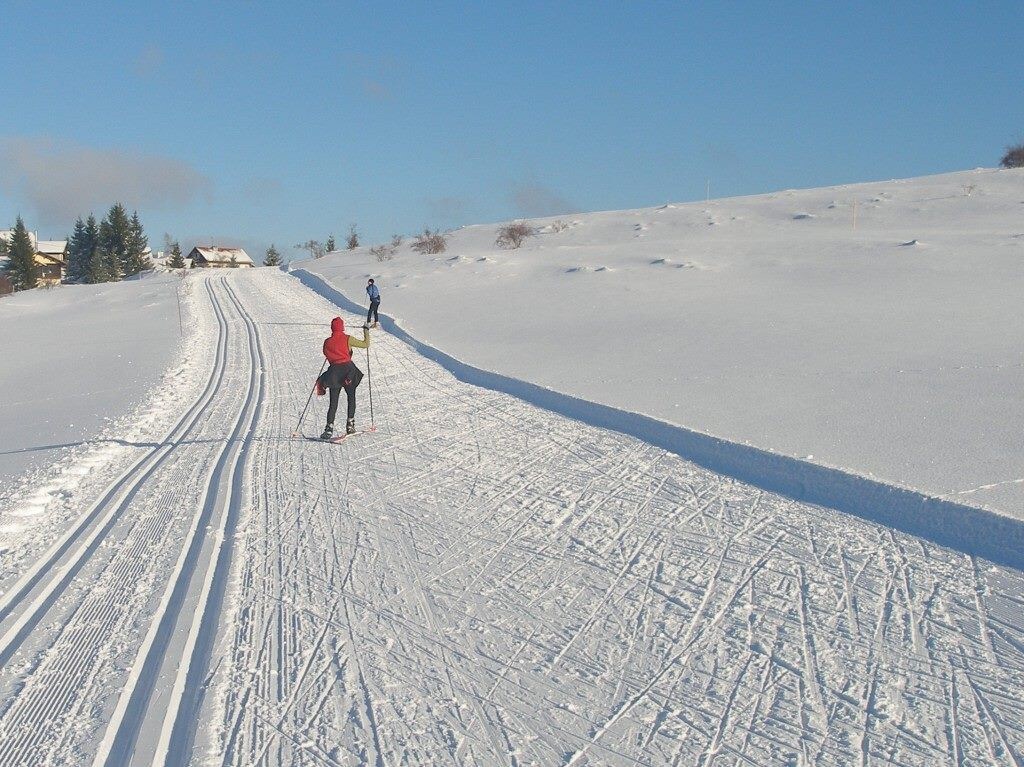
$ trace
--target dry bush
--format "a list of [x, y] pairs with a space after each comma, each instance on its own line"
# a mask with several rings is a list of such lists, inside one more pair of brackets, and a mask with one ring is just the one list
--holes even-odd
[[1024, 167], [1024, 143], [1009, 147], [1000, 162], [1001, 166], [1005, 168], [1020, 168]]
[[550, 224], [552, 233], [558, 233], [566, 230], [570, 228], [570, 224], [560, 219], [559, 219]]
[[382, 262], [390, 260], [394, 257], [394, 250], [387, 245], [375, 245], [369, 249], [369, 253], [376, 258], [377, 262]]
[[445, 252], [446, 248], [446, 235], [441, 233], [440, 230], [432, 230], [425, 228], [423, 233], [416, 235], [414, 241], [410, 247], [415, 251], [421, 254], [437, 254]]
[[515, 249], [521, 247], [526, 238], [530, 237], [536, 234], [536, 229], [525, 222], [520, 221], [512, 223], [499, 227], [496, 241], [496, 245], [503, 248], [510, 249]]
[[392, 238], [390, 245], [393, 251], [397, 251], [398, 248], [402, 245], [403, 239], [401, 235], [395, 234]]

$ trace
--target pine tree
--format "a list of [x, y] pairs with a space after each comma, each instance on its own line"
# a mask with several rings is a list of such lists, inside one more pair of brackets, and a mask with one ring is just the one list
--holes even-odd
[[130, 272], [126, 271], [132, 234], [132, 224], [122, 204], [116, 203], [110, 210], [106, 218], [100, 223], [99, 230], [100, 249], [102, 253], [103, 267], [106, 281], [119, 281]]
[[168, 267], [173, 270], [184, 269], [186, 266], [179, 243], [174, 240], [171, 250], [171, 256], [167, 263]]
[[349, 234], [347, 240], [347, 249], [352, 250], [359, 247], [359, 238], [355, 224], [351, 224]]
[[21, 217], [19, 215], [8, 249], [8, 260], [5, 267], [5, 272], [11, 280], [15, 290], [31, 289], [37, 286], [39, 277], [39, 268], [35, 261], [35, 250], [30, 236]]
[[74, 225], [74, 231], [68, 241], [67, 256], [67, 282], [76, 283], [85, 281], [88, 273], [89, 262], [86, 238], [86, 227], [83, 219], [79, 216]]
[[90, 214], [85, 224], [84, 243], [84, 257], [86, 265], [85, 274], [85, 281], [89, 283], [97, 283], [107, 281], [106, 261], [100, 245], [99, 226], [94, 215]]
[[152, 269], [153, 265], [151, 260], [146, 253], [148, 242], [136, 210], [129, 221], [129, 228], [124, 265], [124, 274], [127, 276], [139, 274], [140, 272]]
[[280, 255], [273, 244], [267, 249], [263, 265], [266, 266], [279, 266], [281, 263]]
[[331, 233], [328, 238], [326, 242], [324, 247], [326, 252], [330, 253], [336, 250], [336, 243], [335, 239]]

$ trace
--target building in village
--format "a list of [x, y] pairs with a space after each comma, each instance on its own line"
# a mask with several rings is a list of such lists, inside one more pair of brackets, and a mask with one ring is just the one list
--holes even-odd
[[35, 261], [39, 268], [39, 285], [53, 285], [60, 284], [64, 279], [67, 262], [67, 240], [57, 241], [37, 241], [35, 248]]
[[[34, 252], [34, 259], [39, 268], [39, 285], [53, 285], [61, 283], [65, 275], [67, 256], [67, 240], [38, 240], [36, 232], [29, 232], [29, 236]], [[0, 239], [8, 246], [13, 238], [14, 230], [6, 229], [0, 231]]]
[[214, 268], [255, 267], [254, 263], [244, 249], [215, 246], [195, 246], [188, 256], [193, 268]]

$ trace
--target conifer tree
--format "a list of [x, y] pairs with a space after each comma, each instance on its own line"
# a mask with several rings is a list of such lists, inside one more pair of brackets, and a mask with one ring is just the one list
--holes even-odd
[[279, 266], [281, 263], [280, 255], [273, 243], [267, 250], [263, 264], [265, 266]]
[[359, 236], [355, 224], [351, 224], [349, 234], [347, 240], [347, 249], [352, 250], [359, 247]]
[[122, 204], [116, 203], [109, 211], [106, 218], [100, 223], [99, 230], [100, 250], [101, 250], [106, 281], [119, 281], [127, 274], [126, 267], [128, 262], [130, 242], [132, 237], [132, 225]]
[[39, 277], [39, 268], [35, 261], [35, 250], [30, 236], [21, 217], [19, 215], [8, 249], [8, 260], [5, 267], [6, 274], [10, 278], [15, 290], [31, 289], [37, 286]]
[[335, 239], [331, 233], [328, 238], [324, 246], [325, 252], [332, 252], [336, 250], [336, 243]]
[[80, 215], [75, 222], [73, 233], [68, 241], [67, 254], [67, 281], [73, 283], [84, 282], [88, 274], [89, 260], [86, 238], [86, 226]]
[[94, 215], [90, 214], [85, 223], [84, 242], [84, 256], [86, 264], [85, 281], [89, 283], [107, 282], [106, 264], [104, 256], [100, 246], [99, 226]]
[[129, 221], [129, 228], [124, 265], [124, 273], [127, 277], [153, 268], [152, 262], [146, 253], [148, 242], [136, 210]]
[[184, 269], [186, 265], [181, 251], [180, 244], [176, 241], [174, 241], [171, 250], [171, 254], [167, 264], [168, 267], [173, 270]]

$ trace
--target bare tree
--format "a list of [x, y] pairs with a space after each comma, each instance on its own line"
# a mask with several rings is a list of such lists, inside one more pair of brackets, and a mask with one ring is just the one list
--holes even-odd
[[311, 258], [316, 259], [322, 258], [325, 253], [324, 245], [319, 241], [310, 239], [304, 243], [301, 243], [295, 246], [298, 249], [308, 250]]
[[426, 227], [423, 233], [415, 236], [415, 240], [410, 247], [417, 252], [421, 254], [436, 254], [445, 252], [447, 243], [446, 242], [447, 236], [438, 230], [432, 230]]
[[503, 248], [510, 249], [517, 249], [522, 245], [526, 238], [533, 236], [536, 232], [535, 228], [523, 221], [519, 221], [499, 227], [496, 241], [496, 245]]

